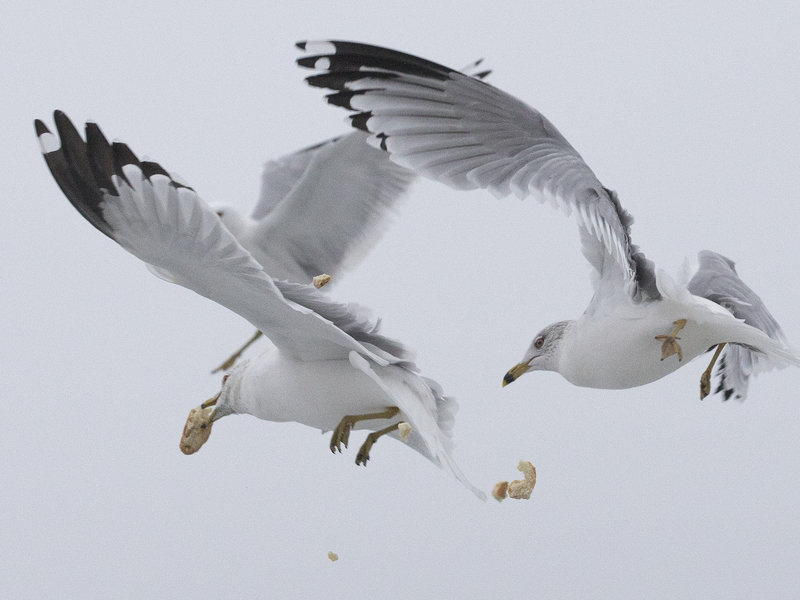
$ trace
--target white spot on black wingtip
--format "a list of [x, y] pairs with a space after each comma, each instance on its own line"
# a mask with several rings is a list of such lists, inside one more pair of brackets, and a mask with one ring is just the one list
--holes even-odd
[[34, 123], [40, 149], [43, 155], [60, 150], [60, 144], [57, 137], [53, 134], [50, 131], [41, 120], [37, 119]]
[[315, 61], [314, 65], [314, 69], [319, 70], [329, 70], [331, 63], [330, 58], [326, 57], [320, 57]]
[[333, 42], [327, 41], [305, 41], [296, 43], [298, 48], [308, 53], [325, 55], [324, 54], [336, 54], [336, 46]]

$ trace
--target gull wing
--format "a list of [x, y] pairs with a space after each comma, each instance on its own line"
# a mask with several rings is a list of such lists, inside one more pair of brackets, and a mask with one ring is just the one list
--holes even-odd
[[87, 123], [85, 142], [64, 113], [56, 110], [54, 117], [59, 139], [39, 120], [34, 123], [45, 160], [59, 186], [76, 209], [99, 230], [169, 279], [236, 312], [262, 331], [282, 351], [300, 360], [342, 359], [354, 352], [371, 359], [380, 365], [404, 363], [403, 347], [378, 333], [378, 322], [366, 317], [359, 307], [328, 301], [311, 286], [289, 286], [285, 294], [228, 231], [216, 215], [191, 188], [174, 181], [159, 164], [139, 160], [125, 144], [108, 142], [96, 124]]
[[[703, 250], [698, 255], [697, 269], [688, 284], [688, 290], [693, 294], [715, 302], [726, 309], [737, 318], [762, 331], [778, 342], [785, 343], [785, 338], [779, 325], [759, 296], [741, 280], [736, 271], [734, 262], [720, 254], [709, 250]], [[750, 376], [773, 366], [770, 362], [768, 356], [740, 345], [727, 344], [724, 348], [715, 368], [713, 393], [722, 393], [725, 400], [733, 398], [745, 400]]]
[[367, 144], [367, 134], [359, 131], [322, 143], [266, 164], [263, 172], [261, 196], [252, 217], [260, 221], [251, 239], [268, 254], [286, 254], [283, 263], [297, 265], [307, 280], [321, 273], [341, 274], [358, 261], [370, 250], [388, 224], [388, 217], [415, 177], [412, 172], [392, 162], [386, 153]]
[[604, 187], [574, 148], [542, 114], [516, 98], [483, 81], [425, 59], [384, 48], [349, 42], [300, 42], [297, 46], [308, 55], [298, 59], [298, 65], [321, 72], [305, 79], [310, 85], [335, 90], [327, 96], [328, 102], [355, 112], [351, 117], [352, 125], [371, 134], [370, 143], [390, 153], [392, 161], [457, 189], [486, 188], [497, 196], [514, 195], [549, 201], [569, 213], [574, 211], [580, 228], [584, 254], [597, 272], [595, 286], [599, 294], [604, 292], [601, 282], [612, 281], [637, 301], [659, 298], [652, 263], [632, 244], [629, 231], [632, 219], [613, 192]]
[[370, 377], [387, 395], [404, 414], [412, 428], [408, 443], [422, 454], [448, 472], [483, 501], [487, 496], [472, 484], [460, 469], [451, 456], [452, 442], [449, 436], [452, 426], [453, 401], [442, 396], [440, 387], [433, 381], [395, 369], [391, 371], [373, 368], [364, 358], [353, 352], [349, 356], [352, 366]]

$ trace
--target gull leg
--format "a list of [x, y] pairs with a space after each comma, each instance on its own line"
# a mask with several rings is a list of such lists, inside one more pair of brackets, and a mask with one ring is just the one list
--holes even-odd
[[700, 399], [702, 400], [710, 394], [710, 379], [713, 367], [715, 364], [723, 348], [727, 344], [724, 342], [719, 344], [718, 344], [715, 352], [708, 366], [701, 376], [700, 385]]
[[679, 319], [672, 323], [676, 326], [671, 333], [667, 335], [661, 335], [655, 336], [655, 339], [662, 342], [662, 353], [661, 360], [663, 360], [676, 353], [679, 361], [682, 361], [682, 350], [677, 342], [680, 338], [676, 335], [684, 328], [687, 322], [687, 319]]
[[221, 393], [221, 391], [214, 396], [201, 404], [199, 408], [205, 409], [216, 404]]
[[356, 464], [366, 466], [367, 462], [370, 458], [369, 454], [372, 447], [378, 438], [399, 428], [400, 423], [399, 422], [383, 429], [370, 433], [360, 448], [357, 455]]
[[348, 415], [344, 416], [333, 432], [331, 439], [330, 446], [331, 452], [335, 453], [337, 450], [341, 453], [341, 444], [344, 444], [345, 448], [348, 448], [349, 435], [353, 425], [359, 421], [375, 419], [389, 419], [395, 416], [399, 413], [399, 408], [393, 406], [387, 407], [384, 411], [377, 413], [354, 415]]
[[212, 371], [212, 374], [231, 368], [245, 350], [252, 344], [262, 335], [262, 331], [257, 331], [243, 346], [220, 365]]

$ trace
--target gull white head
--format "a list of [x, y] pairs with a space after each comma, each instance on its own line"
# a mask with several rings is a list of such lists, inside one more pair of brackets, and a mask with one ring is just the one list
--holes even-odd
[[503, 387], [512, 382], [528, 371], [542, 370], [549, 371], [558, 371], [558, 364], [560, 355], [561, 343], [565, 333], [573, 321], [566, 320], [557, 322], [549, 325], [537, 333], [521, 361], [507, 372], [503, 378]]

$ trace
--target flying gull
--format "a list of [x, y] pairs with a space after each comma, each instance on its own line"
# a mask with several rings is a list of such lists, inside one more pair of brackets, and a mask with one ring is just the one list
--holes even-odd
[[[221, 205], [213, 207], [225, 226], [273, 279], [306, 283], [323, 274], [333, 274], [334, 282], [361, 260], [372, 247], [387, 225], [389, 216], [414, 178], [414, 173], [388, 160], [387, 154], [366, 144], [367, 133], [354, 131], [346, 135], [323, 142], [264, 164], [259, 198], [250, 216], [243, 214], [231, 206]], [[262, 333], [258, 331], [244, 345], [213, 371], [227, 370]]]
[[[313, 280], [318, 287], [327, 284], [332, 273], [335, 283], [368, 253], [387, 226], [389, 219], [415, 177], [414, 173], [390, 161], [386, 153], [365, 143], [368, 135], [360, 131], [353, 132], [318, 144], [264, 164], [259, 198], [251, 214], [246, 216], [231, 206], [214, 206], [215, 211], [227, 228], [273, 278], [305, 283]], [[241, 355], [261, 334], [258, 330], [244, 345], [213, 371], [228, 370]], [[472, 77], [485, 78], [492, 72], [484, 68], [480, 59], [462, 69]]]
[[761, 300], [737, 275], [732, 261], [712, 251], [700, 251], [694, 266], [676, 280], [658, 268], [630, 241], [631, 218], [613, 191], [603, 186], [573, 147], [543, 115], [514, 97], [493, 86], [436, 63], [390, 49], [351, 42], [325, 41], [296, 44], [305, 54], [297, 64], [320, 72], [305, 79], [310, 85], [330, 89], [327, 102], [355, 112], [350, 117], [353, 126], [370, 134], [369, 143], [386, 151], [397, 164], [458, 189], [486, 188], [499, 197], [513, 193], [520, 198], [531, 196], [576, 214], [583, 253], [591, 265], [594, 296], [581, 317], [551, 324], [537, 333], [521, 361], [503, 376], [504, 386], [530, 370], [555, 370], [574, 385], [610, 389], [630, 388], [655, 381], [711, 349], [714, 357], [701, 376], [701, 399], [713, 392], [744, 399], [750, 374], [788, 364], [800, 365], [800, 358], [787, 347], [780, 328]]
[[420, 375], [402, 343], [380, 335], [378, 322], [357, 305], [333, 302], [311, 285], [272, 279], [258, 262], [223, 225], [216, 213], [190, 187], [176, 181], [157, 163], [138, 160], [128, 146], [119, 142], [109, 143], [95, 123], [86, 123], [86, 142], [63, 112], [54, 112], [57, 137], [39, 119], [34, 125], [47, 166], [68, 200], [96, 228], [149, 265], [165, 279], [188, 288], [237, 313], [265, 333], [275, 346], [254, 359], [243, 361], [224, 377], [221, 389], [213, 398], [202, 404], [191, 427], [207, 434], [198, 438], [198, 431], [184, 432], [192, 451], [204, 442], [213, 423], [228, 414], [248, 414], [270, 421], [294, 421], [332, 433], [330, 447], [333, 452], [347, 446], [351, 429], [372, 429], [358, 453], [356, 463], [366, 465], [374, 442], [386, 434], [397, 438], [401, 422], [410, 425], [407, 444], [447, 471], [482, 499], [486, 496], [469, 482], [451, 457], [455, 404], [435, 382]]

